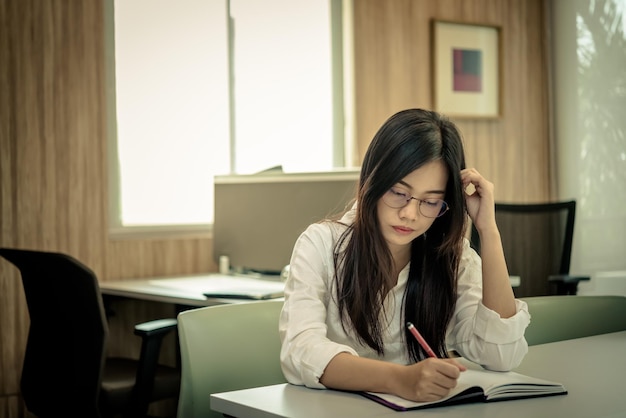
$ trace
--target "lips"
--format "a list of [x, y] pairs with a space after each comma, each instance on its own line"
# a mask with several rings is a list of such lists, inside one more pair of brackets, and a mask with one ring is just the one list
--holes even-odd
[[410, 234], [414, 232], [414, 230], [410, 228], [401, 226], [394, 226], [392, 227], [397, 233], [401, 234], [406, 235]]

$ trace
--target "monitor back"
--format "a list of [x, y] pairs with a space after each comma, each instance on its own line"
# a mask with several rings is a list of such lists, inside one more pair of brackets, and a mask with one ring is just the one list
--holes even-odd
[[309, 225], [342, 212], [350, 205], [356, 195], [359, 171], [346, 170], [318, 173], [264, 173], [248, 175], [215, 176], [215, 217], [213, 229], [214, 258], [217, 262], [220, 256], [228, 256], [232, 268], [242, 271], [253, 271], [262, 273], [277, 274], [289, 263], [294, 244], [299, 236]]

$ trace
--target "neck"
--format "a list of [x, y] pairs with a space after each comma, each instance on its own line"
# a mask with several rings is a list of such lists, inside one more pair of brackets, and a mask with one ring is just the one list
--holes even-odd
[[410, 248], [408, 249], [404, 249], [401, 251], [396, 253], [392, 253], [394, 268], [393, 274], [394, 286], [397, 282], [397, 279], [399, 274], [410, 261]]

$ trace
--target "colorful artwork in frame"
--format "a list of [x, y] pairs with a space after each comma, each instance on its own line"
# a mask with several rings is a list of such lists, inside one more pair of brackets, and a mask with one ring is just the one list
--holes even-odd
[[474, 25], [434, 20], [433, 25], [433, 101], [435, 110], [452, 117], [481, 118], [496, 118], [501, 115], [500, 60], [500, 28], [493, 26]]

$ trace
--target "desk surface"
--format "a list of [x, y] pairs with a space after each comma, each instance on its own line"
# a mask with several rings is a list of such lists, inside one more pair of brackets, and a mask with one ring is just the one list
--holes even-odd
[[[231, 279], [235, 281], [240, 278], [250, 279], [250, 276], [238, 275], [227, 275], [215, 273], [206, 274], [138, 279], [106, 281], [99, 283], [102, 295], [142, 300], [146, 300], [193, 307], [199, 307], [233, 303], [239, 303], [249, 301], [248, 299], [220, 298], [208, 298], [204, 296], [202, 289], [207, 290], [206, 281], [212, 279]], [[281, 282], [271, 276], [263, 276], [266, 278], [258, 278], [259, 283], [270, 282], [270, 290], [275, 287], [276, 282]], [[512, 287], [519, 286], [519, 277], [511, 276]]]
[[[240, 284], [240, 279], [249, 280], [251, 278], [234, 275], [214, 274], [210, 274], [152, 278], [139, 280], [135, 279], [100, 282], [100, 288], [102, 295], [114, 296], [134, 299], [147, 300], [188, 306], [199, 307], [231, 303], [249, 302], [249, 299], [222, 298], [208, 298], [202, 293], [211, 289], [211, 283], [219, 282], [220, 286], [231, 280], [234, 287]], [[258, 284], [266, 283], [271, 290], [283, 284], [276, 280], [257, 279]]]
[[609, 418], [626, 417], [626, 399], [623, 380], [626, 375], [626, 331], [541, 345], [531, 347], [521, 366], [516, 371], [529, 375], [563, 383], [569, 393], [563, 396], [514, 400], [504, 402], [469, 404], [443, 407], [424, 410], [397, 412], [358, 395], [338, 391], [309, 389], [305, 387], [283, 384], [211, 395], [211, 404], [213, 409], [238, 418], [294, 417], [303, 418], [336, 417], [348, 418], [387, 417], [405, 418], [421, 416], [444, 417], [473, 417], [494, 418], [499, 417], [516, 418], [565, 416], [569, 418]]

